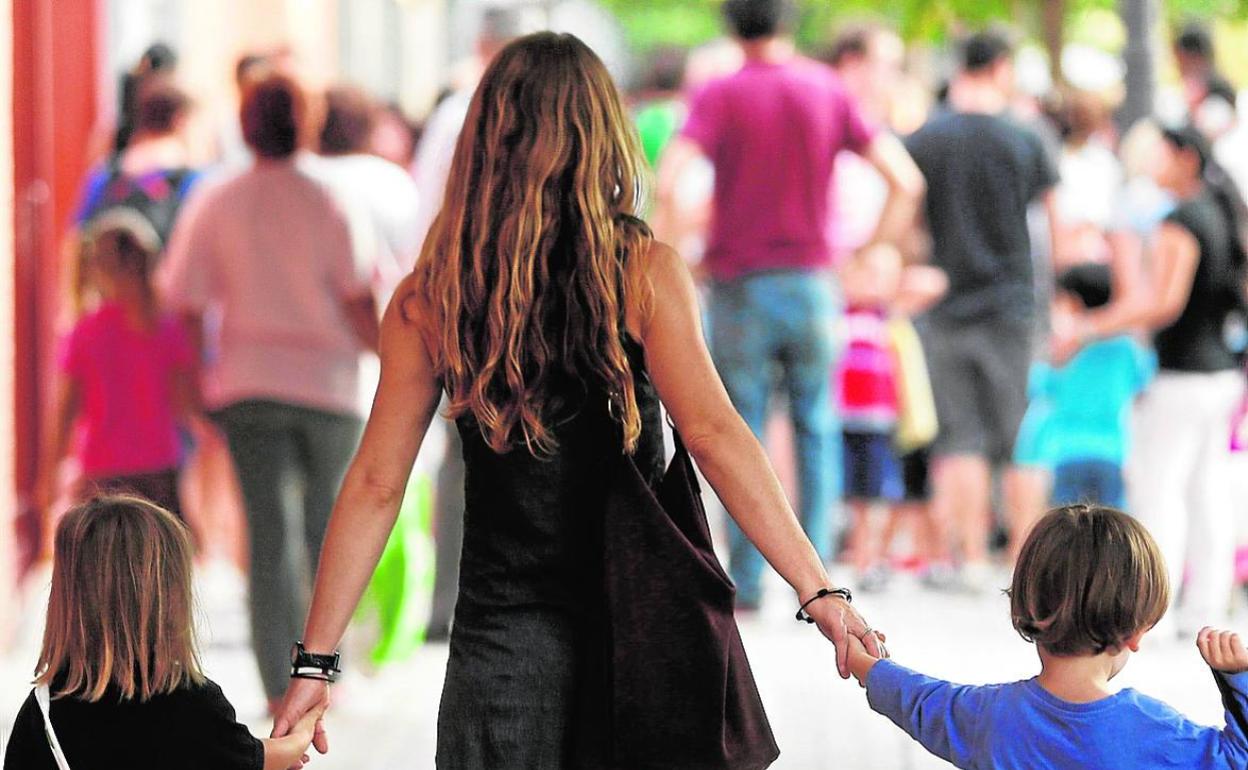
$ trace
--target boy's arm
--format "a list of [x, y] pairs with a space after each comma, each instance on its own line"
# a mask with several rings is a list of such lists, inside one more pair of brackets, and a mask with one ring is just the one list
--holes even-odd
[[859, 644], [850, 647], [850, 667], [856, 679], [867, 688], [868, 701], [872, 709], [886, 716], [932, 753], [959, 767], [969, 767], [974, 755], [979, 729], [979, 720], [986, 706], [986, 691], [982, 688], [954, 684], [924, 676], [887, 660], [876, 660]]
[[880, 659], [873, 656], [867, 651], [864, 644], [858, 639], [851, 635], [849, 643], [848, 662], [851, 673], [861, 687], [866, 688], [871, 670]]

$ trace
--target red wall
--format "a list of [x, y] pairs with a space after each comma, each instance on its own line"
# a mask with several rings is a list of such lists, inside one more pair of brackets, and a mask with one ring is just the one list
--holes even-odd
[[26, 567], [36, 554], [40, 528], [39, 515], [27, 505], [36, 475], [42, 406], [50, 392], [60, 274], [62, 236], [70, 220], [88, 161], [88, 144], [96, 118], [98, 25], [103, 17], [102, 0], [13, 0], [13, 97], [15, 213], [16, 365], [15, 421], [16, 431], [16, 478], [19, 503], [19, 544]]

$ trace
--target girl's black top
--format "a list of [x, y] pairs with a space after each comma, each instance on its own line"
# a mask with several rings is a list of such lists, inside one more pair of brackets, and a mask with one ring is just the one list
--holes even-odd
[[[87, 702], [70, 697], [54, 699], [51, 704], [52, 725], [72, 770], [262, 770], [264, 763], [264, 745], [237, 721], [235, 712], [217, 684], [207, 680], [202, 686], [182, 688], [170, 694], [158, 695], [145, 702], [125, 701], [110, 691], [98, 702]], [[20, 709], [5, 753], [3, 770], [58, 770], [45, 733], [42, 714], [32, 692]]]

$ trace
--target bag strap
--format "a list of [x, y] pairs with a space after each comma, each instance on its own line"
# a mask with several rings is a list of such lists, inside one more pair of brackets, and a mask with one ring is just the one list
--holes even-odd
[[49, 687], [45, 684], [37, 687], [34, 692], [35, 698], [43, 717], [45, 732], [51, 750], [59, 770], [71, 770], [53, 727], [50, 714], [50, 704], [51, 700]]

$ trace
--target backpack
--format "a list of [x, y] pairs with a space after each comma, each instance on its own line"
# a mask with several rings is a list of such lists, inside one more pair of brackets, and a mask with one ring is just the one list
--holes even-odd
[[160, 239], [162, 247], [166, 244], [170, 235], [189, 186], [188, 182], [195, 174], [195, 170], [185, 167], [148, 172], [140, 176], [127, 175], [115, 160], [109, 165], [108, 176], [84, 221], [89, 226], [90, 222], [109, 210], [124, 208], [137, 212], [150, 222]]

